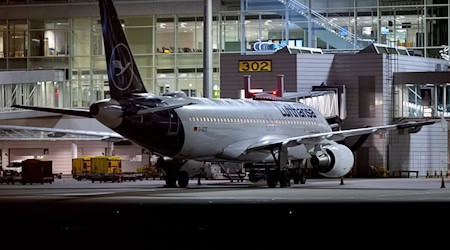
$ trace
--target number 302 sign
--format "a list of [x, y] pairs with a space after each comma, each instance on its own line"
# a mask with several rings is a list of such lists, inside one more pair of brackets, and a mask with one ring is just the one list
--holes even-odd
[[271, 60], [259, 60], [251, 61], [245, 60], [240, 60], [239, 63], [239, 72], [271, 72], [272, 70], [272, 64]]

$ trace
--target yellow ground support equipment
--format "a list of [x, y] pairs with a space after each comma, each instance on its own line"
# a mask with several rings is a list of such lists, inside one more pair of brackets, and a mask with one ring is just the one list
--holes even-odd
[[160, 171], [158, 171], [157, 167], [153, 165], [150, 166], [146, 165], [143, 167], [138, 167], [137, 169], [137, 173], [143, 174], [143, 179], [144, 177], [147, 181], [149, 178], [153, 178], [154, 181], [157, 177], [161, 177]]
[[72, 174], [73, 178], [79, 181], [80, 181], [84, 178], [86, 178], [90, 175], [92, 171], [91, 166], [91, 160], [92, 156], [81, 156], [83, 157], [79, 157], [72, 159]]
[[95, 183], [95, 180], [99, 180], [100, 182], [105, 181], [113, 181], [111, 182], [121, 181], [121, 173], [122, 175], [121, 165], [122, 159], [117, 156], [95, 156], [91, 158], [91, 166], [92, 172], [90, 176], [91, 181]]
[[83, 179], [90, 179], [93, 183], [97, 180], [101, 182], [111, 181], [116, 182], [130, 181], [143, 180], [144, 176], [143, 171], [139, 169], [137, 172], [122, 172], [122, 159], [117, 156], [83, 156], [72, 159], [72, 171], [73, 177], [79, 181]]

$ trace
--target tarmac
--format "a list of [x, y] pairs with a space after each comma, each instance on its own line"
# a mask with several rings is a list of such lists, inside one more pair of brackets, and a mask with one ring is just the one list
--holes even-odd
[[[92, 183], [86, 180], [79, 181], [69, 178], [56, 179], [53, 184], [0, 184], [0, 210], [3, 237], [8, 239], [28, 237], [38, 241], [47, 238], [70, 242], [71, 247], [83, 247], [87, 243], [79, 239], [95, 239], [93, 246], [98, 244], [103, 248], [115, 249], [124, 244], [132, 249], [161, 246], [155, 249], [249, 249], [246, 244], [250, 244], [250, 249], [269, 249], [292, 246], [296, 249], [362, 249], [358, 242], [363, 241], [367, 246], [385, 249], [398, 246], [402, 249], [417, 246], [418, 242], [425, 242], [428, 249], [439, 249], [448, 245], [450, 198], [450, 179], [444, 178], [384, 178], [362, 179], [357, 178], [335, 179], [308, 179], [306, 184], [293, 184], [285, 188], [268, 188], [265, 182], [231, 182], [227, 180], [201, 180], [201, 185], [197, 185], [197, 180], [191, 180], [188, 188], [165, 188], [163, 180], [150, 180], [116, 183]], [[25, 244], [36, 242], [31, 240], [21, 242]]]

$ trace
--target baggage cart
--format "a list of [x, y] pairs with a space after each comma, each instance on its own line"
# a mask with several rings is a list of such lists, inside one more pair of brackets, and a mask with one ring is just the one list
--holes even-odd
[[52, 184], [54, 180], [52, 169], [52, 161], [45, 159], [29, 159], [22, 161], [22, 174], [21, 172], [22, 179], [21, 181], [23, 185], [30, 183], [30, 184], [37, 183], [42, 183], [40, 184], [48, 183]]

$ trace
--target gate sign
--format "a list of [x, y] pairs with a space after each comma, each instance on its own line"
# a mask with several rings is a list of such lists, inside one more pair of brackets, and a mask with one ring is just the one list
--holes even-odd
[[239, 72], [271, 72], [272, 70], [272, 64], [271, 60], [240, 60], [239, 63]]

